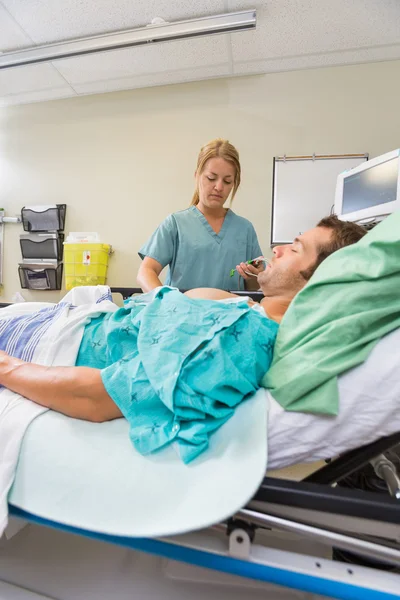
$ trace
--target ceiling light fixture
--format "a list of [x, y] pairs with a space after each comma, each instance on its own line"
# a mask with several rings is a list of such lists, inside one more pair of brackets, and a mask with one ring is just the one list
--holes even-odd
[[162, 19], [156, 19], [156, 24], [144, 27], [50, 44], [33, 47], [17, 51], [0, 54], [0, 69], [8, 69], [14, 67], [39, 63], [96, 53], [168, 41], [180, 40], [216, 34], [230, 33], [252, 29], [256, 28], [256, 10], [254, 9], [170, 23], [162, 22]]

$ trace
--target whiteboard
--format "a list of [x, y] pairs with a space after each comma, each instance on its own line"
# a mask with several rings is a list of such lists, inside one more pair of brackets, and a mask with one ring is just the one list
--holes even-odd
[[344, 171], [348, 170], [364, 162], [368, 155], [355, 157], [342, 156], [329, 158], [308, 158], [304, 159], [288, 158], [274, 158], [273, 192], [272, 207], [271, 245], [291, 242], [298, 234], [316, 226], [317, 222], [322, 218], [330, 214], [334, 205], [337, 176]]

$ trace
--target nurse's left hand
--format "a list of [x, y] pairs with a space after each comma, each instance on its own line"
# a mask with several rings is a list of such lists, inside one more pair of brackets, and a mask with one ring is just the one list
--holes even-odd
[[260, 261], [260, 262], [257, 266], [243, 262], [236, 266], [236, 270], [242, 278], [246, 280], [255, 279], [259, 273], [263, 271], [265, 267], [264, 262]]

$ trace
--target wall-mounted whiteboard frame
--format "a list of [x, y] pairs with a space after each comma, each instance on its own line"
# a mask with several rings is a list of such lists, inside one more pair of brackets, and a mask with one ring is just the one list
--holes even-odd
[[339, 174], [355, 167], [368, 160], [368, 154], [325, 155], [289, 156], [278, 156], [273, 159], [273, 179], [271, 225], [271, 246], [292, 242], [297, 235], [315, 226], [318, 221], [331, 213], [335, 200], [335, 194], [337, 178]]

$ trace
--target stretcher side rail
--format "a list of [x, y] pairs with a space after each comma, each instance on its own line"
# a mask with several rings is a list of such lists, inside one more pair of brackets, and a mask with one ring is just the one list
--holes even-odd
[[315, 483], [290, 481], [266, 477], [255, 495], [250, 502], [248, 506], [253, 502], [263, 503], [268, 511], [268, 504], [284, 505], [308, 510], [366, 519], [377, 521], [382, 521], [395, 524], [400, 524], [400, 502], [385, 494], [337, 487], [333, 488], [328, 486]]
[[325, 484], [331, 485], [350, 475], [366, 465], [372, 460], [381, 454], [391, 449], [398, 444], [400, 444], [400, 431], [389, 436], [383, 437], [371, 443], [349, 451], [336, 458], [304, 479], [304, 482]]

